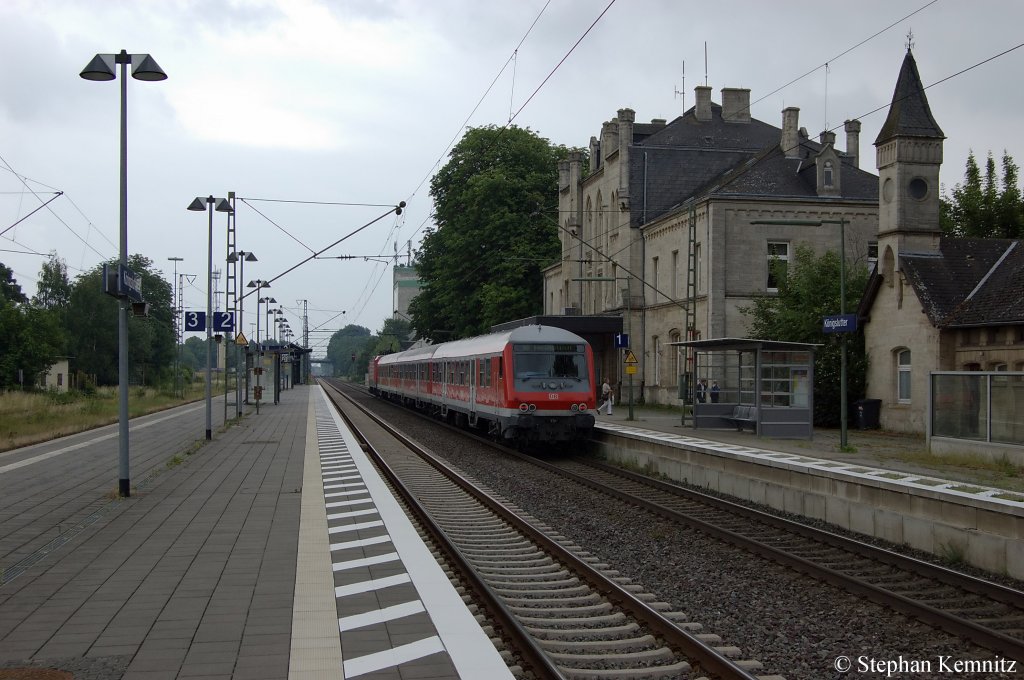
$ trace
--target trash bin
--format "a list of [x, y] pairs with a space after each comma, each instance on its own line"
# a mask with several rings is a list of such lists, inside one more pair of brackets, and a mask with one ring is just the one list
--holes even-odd
[[855, 417], [857, 428], [861, 430], [872, 429], [877, 429], [880, 427], [879, 423], [881, 399], [862, 399], [855, 402]]

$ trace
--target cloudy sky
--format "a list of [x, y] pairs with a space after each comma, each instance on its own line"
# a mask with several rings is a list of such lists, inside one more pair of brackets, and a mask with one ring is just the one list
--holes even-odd
[[[851, 2], [736, 0], [725, 4], [672, 0], [324, 0], [0, 0], [0, 256], [29, 295], [34, 294], [39, 267], [52, 250], [65, 260], [72, 277], [118, 254], [119, 82], [84, 81], [78, 75], [95, 53], [150, 53], [170, 77], [162, 82], [128, 81], [129, 251], [147, 256], [171, 279], [176, 256], [178, 272], [198, 275], [184, 287], [185, 309], [206, 309], [207, 216], [185, 210], [195, 196], [239, 196], [238, 245], [260, 259], [245, 266], [244, 279], [275, 279], [271, 291], [296, 334], [302, 331], [301, 300], [307, 300], [314, 355], [321, 354], [330, 332], [352, 322], [376, 330], [393, 309], [390, 261], [417, 245], [430, 219], [429, 179], [466, 126], [517, 123], [557, 143], [581, 147], [622, 107], [634, 108], [638, 121], [675, 117], [693, 104], [693, 87], [708, 82], [718, 103], [722, 86], [750, 88], [753, 116], [779, 127], [784, 106], [800, 107], [800, 124], [813, 134], [836, 128], [841, 149], [843, 120], [860, 118], [862, 167], [874, 170], [874, 148], [911, 30], [917, 60], [934, 115], [947, 136], [942, 180], [947, 190], [961, 181], [968, 152], [1000, 158], [1004, 149], [1023, 164], [1022, 95], [1024, 3], [1014, 0], [898, 0]], [[409, 205], [402, 217], [387, 216], [290, 273], [278, 275], [377, 218], [403, 199]], [[217, 215], [214, 236], [214, 266], [222, 269], [226, 247], [223, 216]], [[250, 296], [243, 330], [251, 337], [255, 317]], [[59, 190], [64, 194], [29, 216]]]

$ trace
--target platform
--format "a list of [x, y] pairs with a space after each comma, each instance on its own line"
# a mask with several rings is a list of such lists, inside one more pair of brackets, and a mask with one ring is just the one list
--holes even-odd
[[240, 424], [222, 427], [223, 402], [214, 404], [214, 440], [204, 443], [204, 409], [194, 404], [131, 421], [132, 498], [116, 499], [118, 442], [114, 426], [0, 455], [0, 668], [60, 669], [79, 678], [142, 680], [243, 678], [247, 680], [294, 678], [500, 677], [509, 671], [342, 424], [330, 413], [320, 387], [299, 386], [282, 394], [280, 405], [262, 404], [259, 414], [247, 413]]

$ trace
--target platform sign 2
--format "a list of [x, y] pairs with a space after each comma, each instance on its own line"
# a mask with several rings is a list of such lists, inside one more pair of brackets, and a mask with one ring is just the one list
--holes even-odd
[[228, 311], [218, 311], [213, 313], [213, 331], [218, 332], [229, 332], [234, 330], [234, 312]]

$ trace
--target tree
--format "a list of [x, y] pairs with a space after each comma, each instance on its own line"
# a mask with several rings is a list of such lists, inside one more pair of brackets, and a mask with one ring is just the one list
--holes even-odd
[[52, 251], [47, 261], [41, 266], [36, 295], [32, 298], [32, 302], [34, 306], [47, 309], [62, 309], [66, 308], [70, 299], [72, 286], [68, 278], [66, 263]]
[[62, 332], [55, 316], [42, 309], [32, 306], [14, 278], [12, 270], [0, 263], [0, 389], [18, 385], [33, 386], [40, 374], [49, 369], [61, 353]]
[[357, 369], [357, 362], [351, 357], [356, 356], [362, 351], [371, 335], [371, 331], [367, 328], [358, 325], [350, 324], [335, 332], [330, 338], [326, 352], [326, 356], [332, 363], [334, 376], [344, 376], [355, 377], [360, 373]]
[[569, 152], [564, 146], [555, 146], [527, 128], [489, 126], [469, 130], [451, 152], [449, 160], [432, 179], [430, 192], [435, 204], [435, 227], [427, 231], [416, 259], [422, 289], [410, 306], [410, 314], [420, 337], [432, 338], [439, 334], [445, 340], [479, 334], [494, 324], [539, 313], [542, 309], [543, 278], [540, 269], [558, 258], [560, 248], [556, 225], [540, 216], [547, 207], [557, 202], [557, 161]]
[[[818, 258], [808, 244], [798, 244], [787, 274], [779, 277], [778, 295], [755, 298], [753, 306], [740, 309], [750, 320], [750, 333], [752, 337], [768, 340], [823, 344], [815, 352], [814, 399], [814, 425], [835, 426], [840, 422], [841, 349], [838, 336], [823, 334], [822, 317], [838, 314], [840, 309], [840, 260], [836, 252], [830, 251]], [[862, 333], [854, 333], [847, 337], [847, 379], [848, 395], [858, 397], [865, 393], [867, 361]], [[868, 270], [865, 266], [846, 264], [846, 288], [847, 312], [851, 311], [862, 295], [868, 279]]]
[[0, 300], [5, 300], [15, 304], [19, 304], [27, 302], [27, 298], [22, 291], [20, 286], [13, 276], [13, 271], [0, 262]]
[[[101, 265], [75, 279], [69, 299], [67, 321], [69, 341], [69, 354], [75, 357], [77, 369], [95, 377], [97, 384], [116, 384], [118, 380], [118, 301], [103, 292]], [[160, 272], [152, 270], [152, 261], [140, 255], [133, 255], [129, 260], [129, 268], [142, 277], [142, 289], [145, 300], [151, 305], [149, 318], [129, 316], [128, 331], [129, 335], [128, 350], [130, 381], [134, 383], [153, 383], [171, 375], [176, 351], [171, 308], [171, 288]]]
[[1024, 204], [1019, 186], [1019, 170], [1011, 156], [1005, 150], [1002, 159], [1002, 181], [997, 177], [996, 164], [990, 151], [988, 155], [984, 179], [972, 152], [968, 155], [964, 183], [954, 186], [951, 196], [941, 197], [940, 226], [945, 235], [956, 237], [999, 238], [1024, 238]]

